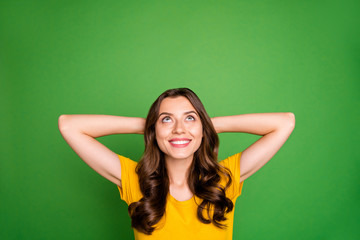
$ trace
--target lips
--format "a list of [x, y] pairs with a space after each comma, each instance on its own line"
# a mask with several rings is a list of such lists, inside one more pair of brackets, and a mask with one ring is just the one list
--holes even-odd
[[191, 139], [185, 138], [176, 138], [169, 140], [170, 144], [174, 147], [178, 148], [182, 148], [188, 146], [191, 141]]

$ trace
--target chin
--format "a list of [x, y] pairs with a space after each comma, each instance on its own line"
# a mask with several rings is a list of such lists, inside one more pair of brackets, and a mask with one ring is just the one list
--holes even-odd
[[194, 156], [192, 155], [194, 154], [178, 154], [170, 155], [172, 154], [168, 154], [166, 155], [173, 159], [177, 159], [181, 160], [182, 159], [186, 159]]

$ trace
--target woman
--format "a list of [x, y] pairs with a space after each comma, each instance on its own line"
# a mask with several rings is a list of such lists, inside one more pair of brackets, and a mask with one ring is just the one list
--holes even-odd
[[[193, 91], [187, 88], [165, 90], [152, 105], [146, 119], [141, 118], [100, 115], [61, 115], [59, 119], [59, 128], [64, 138], [76, 153], [92, 168], [101, 175], [117, 185], [122, 199], [129, 205], [128, 209], [136, 239], [232, 239], [232, 232], [235, 201], [240, 194], [244, 181], [267, 163], [287, 140], [295, 126], [295, 118], [293, 113], [267, 113], [247, 114], [209, 118], [200, 100]], [[94, 139], [106, 135], [126, 133], [144, 134], [145, 144], [145, 152], [138, 163], [113, 152]], [[217, 158], [219, 141], [217, 134], [223, 132], [245, 132], [263, 136], [245, 150], [218, 162]]]

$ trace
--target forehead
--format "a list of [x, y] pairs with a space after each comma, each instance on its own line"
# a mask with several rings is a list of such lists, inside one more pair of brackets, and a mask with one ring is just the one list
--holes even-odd
[[180, 113], [189, 111], [193, 111], [197, 112], [193, 106], [187, 98], [182, 96], [179, 96], [174, 98], [172, 97], [165, 98], [161, 103], [160, 106], [159, 113], [165, 112], [172, 113]]

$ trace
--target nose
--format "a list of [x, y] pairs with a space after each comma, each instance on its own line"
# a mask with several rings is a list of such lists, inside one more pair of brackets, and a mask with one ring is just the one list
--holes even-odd
[[184, 124], [180, 121], [176, 121], [175, 125], [174, 123], [173, 133], [177, 134], [181, 134], [185, 132], [185, 128]]

